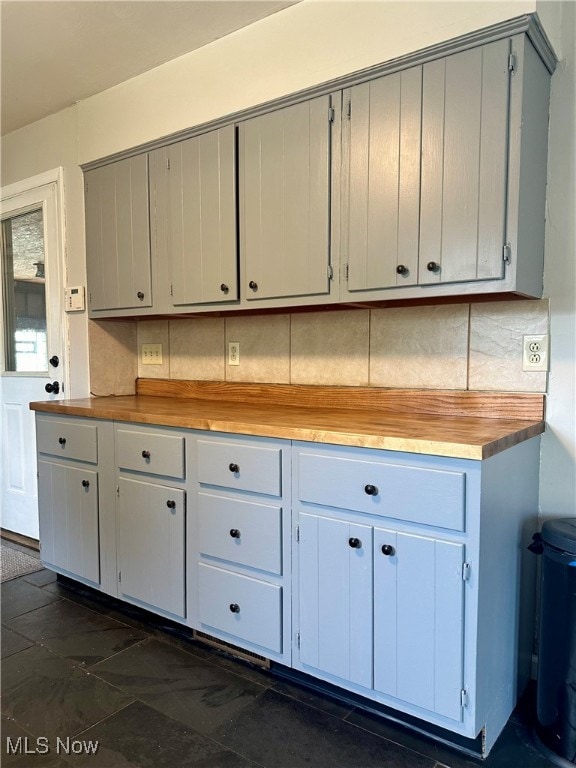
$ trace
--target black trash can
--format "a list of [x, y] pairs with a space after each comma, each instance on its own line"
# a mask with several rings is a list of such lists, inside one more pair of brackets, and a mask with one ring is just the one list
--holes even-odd
[[534, 536], [533, 550], [542, 554], [540, 617], [539, 630], [539, 647], [536, 712], [537, 720], [535, 730], [540, 743], [554, 754], [547, 754], [551, 760], [561, 765], [576, 764], [576, 518], [564, 518], [545, 522], [541, 533]]

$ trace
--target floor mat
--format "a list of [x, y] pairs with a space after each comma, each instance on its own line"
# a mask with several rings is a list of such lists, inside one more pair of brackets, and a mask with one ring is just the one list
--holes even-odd
[[2, 544], [0, 548], [1, 583], [39, 570], [44, 567], [40, 560], [20, 551]]

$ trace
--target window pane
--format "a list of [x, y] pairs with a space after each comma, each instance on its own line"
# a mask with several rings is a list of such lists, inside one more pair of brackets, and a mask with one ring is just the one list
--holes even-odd
[[47, 353], [47, 341], [44, 234], [42, 209], [38, 209], [2, 221], [2, 250], [5, 346], [5, 370], [20, 372], [44, 372], [48, 370]]

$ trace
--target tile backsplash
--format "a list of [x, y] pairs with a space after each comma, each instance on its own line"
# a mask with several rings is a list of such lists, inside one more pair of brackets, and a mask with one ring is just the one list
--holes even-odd
[[[140, 377], [280, 383], [444, 389], [546, 392], [547, 373], [522, 372], [522, 338], [524, 334], [549, 333], [549, 300], [521, 301], [374, 309], [354, 309], [216, 318], [178, 318], [121, 322], [100, 321], [91, 323], [90, 339], [92, 391], [117, 387], [126, 389], [129, 371]], [[162, 343], [163, 356], [162, 365], [143, 365], [137, 352], [143, 343]], [[240, 344], [240, 365], [231, 367], [227, 362], [229, 341]], [[117, 372], [110, 370], [111, 356], [121, 355], [116, 361]], [[103, 353], [106, 357], [106, 371], [101, 371]], [[111, 337], [112, 348], [104, 342], [107, 335]]]

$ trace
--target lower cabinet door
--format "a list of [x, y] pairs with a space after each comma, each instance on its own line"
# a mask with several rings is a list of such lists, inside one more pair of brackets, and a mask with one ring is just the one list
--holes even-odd
[[198, 567], [199, 579], [199, 618], [203, 626], [221, 631], [238, 638], [278, 653], [282, 653], [282, 586], [274, 584], [206, 564], [200, 563]]
[[372, 578], [373, 555], [372, 527], [304, 513], [299, 518], [299, 607], [300, 663], [371, 689], [372, 685]]
[[461, 694], [463, 683], [464, 620], [464, 583], [463, 579], [464, 545], [424, 536], [401, 533], [390, 530], [374, 528], [374, 689], [383, 693], [457, 721], [462, 719]]
[[180, 617], [185, 618], [185, 494], [184, 490], [128, 479], [122, 477], [119, 481], [119, 512], [118, 516], [119, 552], [119, 592], [123, 596]]
[[96, 584], [100, 584], [100, 563], [98, 509], [98, 474], [96, 470], [69, 466], [54, 462], [38, 460], [39, 491], [39, 523], [42, 561], [47, 564]]

